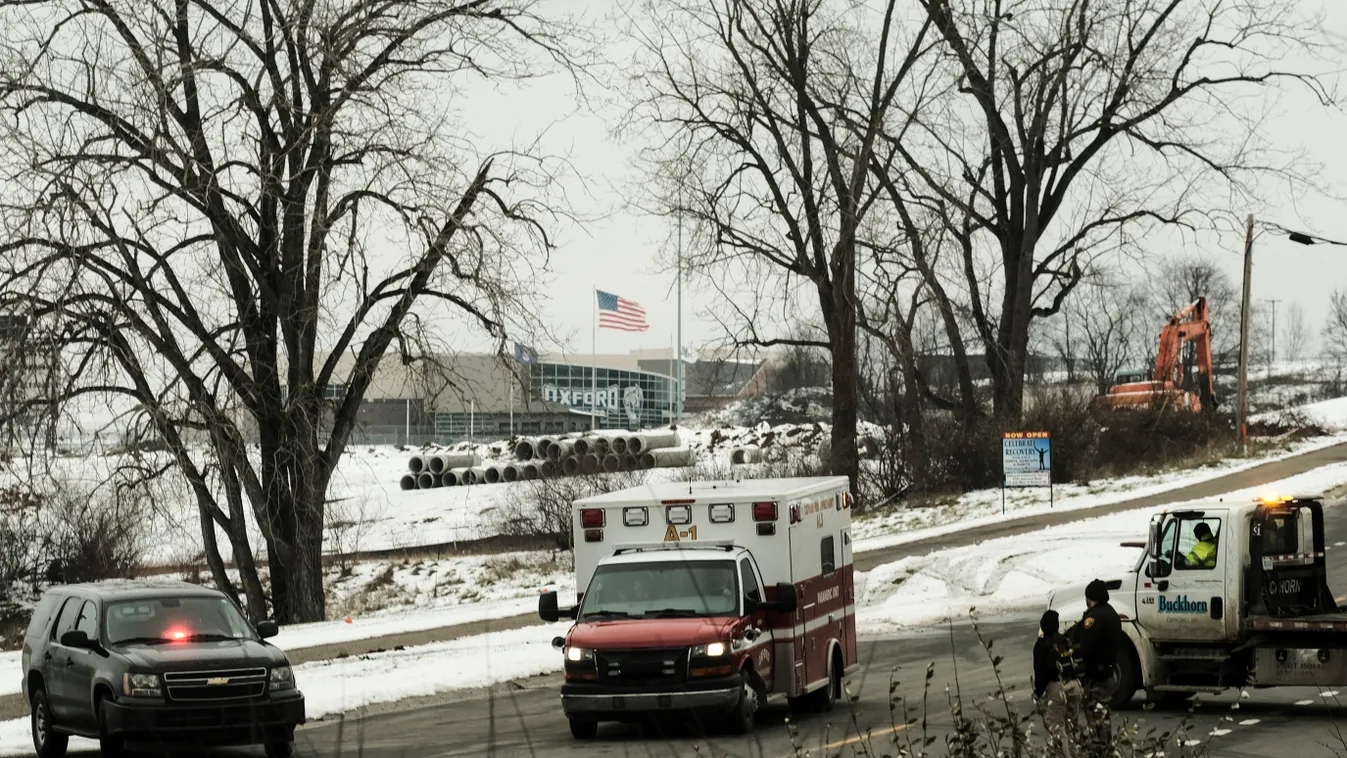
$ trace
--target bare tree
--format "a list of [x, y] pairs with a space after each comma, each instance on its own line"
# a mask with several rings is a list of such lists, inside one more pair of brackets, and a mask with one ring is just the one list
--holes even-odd
[[943, 41], [942, 55], [932, 58], [958, 87], [958, 97], [916, 114], [917, 130], [904, 121], [893, 133], [901, 146], [907, 170], [922, 179], [922, 193], [946, 209], [950, 232], [961, 242], [967, 304], [992, 373], [994, 413], [1013, 420], [1021, 415], [1031, 322], [1057, 313], [1095, 257], [1135, 251], [1138, 236], [1160, 224], [1194, 225], [1204, 210], [1229, 207], [1229, 193], [1249, 194], [1248, 179], [1272, 171], [1279, 179], [1294, 178], [1281, 156], [1259, 149], [1259, 119], [1234, 101], [1285, 80], [1302, 83], [1325, 103], [1330, 99], [1316, 79], [1278, 68], [1289, 50], [1306, 50], [1319, 35], [1313, 19], [1302, 19], [1282, 0], [1229, 3], [1218, 0], [1139, 0], [1127, 3], [1051, 0], [1044, 2], [918, 0]]
[[0, 76], [6, 179], [0, 305], [48, 325], [75, 366], [65, 398], [91, 393], [128, 397], [142, 410], [192, 488], [214, 581], [236, 595], [216, 544], [217, 527], [228, 539], [251, 614], [267, 612], [245, 524], [255, 518], [266, 543], [275, 618], [285, 623], [324, 618], [321, 558], [327, 485], [353, 431], [359, 405], [386, 354], [410, 361], [423, 319], [456, 319], [495, 337], [500, 347], [534, 276], [532, 252], [549, 246], [541, 226], [547, 166], [524, 155], [473, 150], [434, 103], [470, 76], [514, 79], [569, 61], [569, 27], [534, 15], [530, 0], [336, 0], [220, 4], [206, 0], [151, 0], [120, 4], [71, 0], [7, 0], [0, 5], [7, 40]]
[[1339, 364], [1347, 363], [1347, 292], [1336, 290], [1330, 296], [1329, 313], [1321, 333], [1324, 353]]
[[889, 0], [869, 18], [850, 3], [827, 0], [679, 0], [647, 6], [648, 14], [631, 25], [639, 50], [632, 122], [657, 143], [644, 156], [654, 178], [648, 190], [660, 212], [680, 215], [694, 227], [693, 249], [682, 257], [685, 268], [722, 292], [741, 343], [766, 346], [799, 342], [777, 332], [787, 308], [813, 300], [827, 338], [807, 342], [830, 352], [833, 396], [832, 471], [849, 476], [855, 489], [859, 467], [855, 443], [858, 408], [856, 276], [860, 232], [876, 198], [868, 164], [879, 128], [887, 122], [917, 57], [927, 26], [905, 39], [895, 0]]
[[1107, 391], [1120, 371], [1137, 363], [1144, 352], [1139, 347], [1151, 338], [1147, 320], [1147, 300], [1144, 292], [1125, 286], [1115, 276], [1105, 280], [1086, 283], [1063, 311], [1072, 321], [1077, 354], [1082, 368], [1093, 382], [1099, 394]]
[[1310, 336], [1310, 331], [1307, 323], [1303, 306], [1298, 303], [1291, 303], [1285, 318], [1280, 337], [1282, 353], [1288, 361], [1298, 361], [1304, 357]]

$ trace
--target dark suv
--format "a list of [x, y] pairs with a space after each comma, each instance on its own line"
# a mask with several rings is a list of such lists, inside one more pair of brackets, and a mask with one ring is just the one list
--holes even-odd
[[305, 721], [305, 705], [284, 652], [263, 640], [279, 633], [275, 621], [249, 622], [231, 600], [218, 591], [186, 583], [137, 581], [60, 586], [44, 594], [28, 627], [22, 651], [23, 690], [30, 703], [33, 742], [39, 758], [58, 758], [65, 754], [70, 734], [99, 739], [104, 756], [121, 755], [125, 741], [205, 745], [265, 744], [267, 756], [284, 757], [292, 754], [294, 728]]

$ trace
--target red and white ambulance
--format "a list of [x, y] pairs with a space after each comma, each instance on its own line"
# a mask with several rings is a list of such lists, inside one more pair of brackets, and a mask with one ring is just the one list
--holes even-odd
[[576, 605], [562, 608], [554, 591], [541, 595], [538, 612], [543, 620], [575, 619], [566, 636], [552, 640], [566, 658], [561, 700], [575, 738], [593, 737], [600, 721], [626, 721], [664, 712], [689, 711], [714, 715], [739, 734], [750, 730], [760, 704], [788, 701], [793, 708], [829, 709], [842, 694], [842, 679], [858, 668], [850, 533], [851, 497], [846, 476], [649, 484], [574, 502]]

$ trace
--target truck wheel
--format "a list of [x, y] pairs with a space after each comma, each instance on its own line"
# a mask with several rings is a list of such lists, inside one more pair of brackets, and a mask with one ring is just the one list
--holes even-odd
[[52, 727], [51, 716], [46, 694], [44, 689], [40, 684], [32, 688], [30, 724], [35, 751], [38, 758], [61, 758], [66, 755], [68, 744], [68, 736], [54, 731]]
[[1128, 641], [1120, 646], [1116, 670], [1118, 684], [1108, 704], [1111, 710], [1116, 711], [1124, 709], [1130, 702], [1140, 686], [1140, 665], [1138, 656], [1131, 643]]
[[730, 733], [741, 735], [752, 733], [755, 725], [755, 718], [759, 700], [757, 690], [753, 688], [746, 672], [741, 674], [741, 689], [739, 701], [729, 715], [727, 725]]
[[282, 742], [272, 742], [268, 743], [264, 746], [266, 758], [290, 758], [294, 752], [294, 742], [293, 740]]
[[573, 738], [585, 740], [592, 739], [596, 736], [598, 724], [596, 721], [580, 720], [571, 718], [569, 722], [570, 731]]
[[105, 758], [122, 758], [126, 753], [124, 741], [121, 736], [113, 736], [108, 734], [104, 705], [107, 701], [107, 695], [100, 695], [97, 702], [96, 711], [101, 755]]

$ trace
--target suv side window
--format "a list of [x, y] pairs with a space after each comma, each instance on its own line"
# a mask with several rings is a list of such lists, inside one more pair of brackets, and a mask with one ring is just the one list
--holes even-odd
[[75, 630], [82, 631], [87, 635], [89, 639], [97, 639], [97, 627], [98, 615], [96, 605], [91, 601], [85, 601], [79, 615], [75, 626]]
[[59, 613], [56, 624], [52, 626], [51, 640], [59, 641], [65, 633], [74, 629], [82, 602], [80, 598], [67, 598]]
[[27, 639], [40, 638], [44, 632], [48, 631], [54, 614], [58, 608], [63, 597], [53, 593], [47, 593], [43, 597], [34, 611], [25, 635]]
[[750, 562], [746, 558], [741, 560], [740, 564], [741, 582], [745, 597], [749, 598], [755, 601], [762, 602], [761, 592], [759, 587]]

